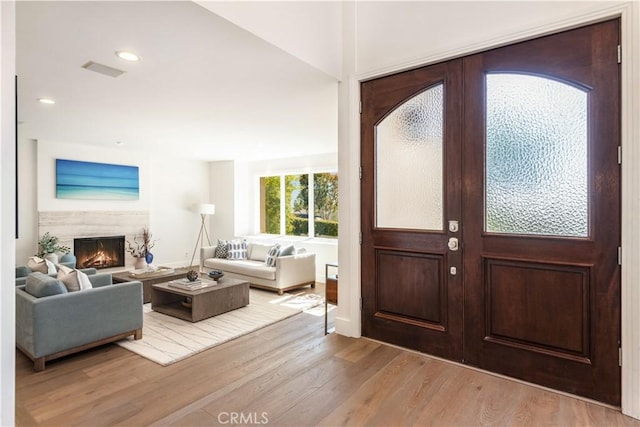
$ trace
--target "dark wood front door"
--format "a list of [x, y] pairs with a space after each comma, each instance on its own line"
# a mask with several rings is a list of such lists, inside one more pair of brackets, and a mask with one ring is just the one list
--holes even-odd
[[449, 232], [448, 221], [461, 221], [461, 137], [462, 61], [451, 61], [444, 64], [436, 65], [365, 83], [362, 87], [362, 154], [363, 176], [362, 230], [364, 243], [362, 247], [363, 326], [366, 336], [409, 347], [447, 358], [458, 359], [462, 356], [462, 287], [461, 274], [451, 274], [451, 267], [461, 270], [461, 252], [448, 250], [449, 238], [459, 238], [461, 231]]
[[[411, 348], [613, 404], [620, 403], [620, 373], [618, 362], [620, 327], [620, 281], [617, 257], [620, 235], [619, 99], [618, 20], [614, 20], [363, 83], [362, 144], [362, 263], [363, 335]], [[440, 105], [436, 101], [436, 88], [442, 89]]]

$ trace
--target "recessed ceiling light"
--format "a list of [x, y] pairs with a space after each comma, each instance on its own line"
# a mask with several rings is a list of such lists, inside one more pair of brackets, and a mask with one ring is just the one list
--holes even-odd
[[133, 62], [138, 61], [142, 58], [140, 56], [132, 52], [126, 51], [116, 51], [115, 54], [121, 59], [128, 61], [132, 61]]
[[121, 146], [125, 144], [121, 141], [116, 141], [115, 144], [119, 146]]
[[55, 104], [55, 100], [54, 100], [50, 98], [38, 98], [38, 102], [45, 104]]

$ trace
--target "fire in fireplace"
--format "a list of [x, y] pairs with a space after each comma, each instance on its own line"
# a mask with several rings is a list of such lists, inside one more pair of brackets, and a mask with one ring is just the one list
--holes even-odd
[[77, 259], [77, 266], [80, 268], [94, 268], [99, 269], [124, 266], [124, 254], [125, 236], [106, 236], [102, 237], [80, 238], [74, 239], [74, 253]]

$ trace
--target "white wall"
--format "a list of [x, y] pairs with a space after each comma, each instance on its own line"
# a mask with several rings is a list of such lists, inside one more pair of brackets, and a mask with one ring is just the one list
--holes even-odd
[[302, 2], [292, 1], [204, 1], [196, 0], [195, 2], [215, 13], [324, 72], [339, 79], [341, 75], [341, 3], [336, 1], [306, 1]]
[[209, 193], [209, 166], [208, 162], [181, 159], [174, 157], [167, 157], [160, 155], [153, 155], [149, 157], [150, 177], [150, 219], [153, 236], [157, 241], [152, 251], [154, 255], [154, 264], [158, 265], [181, 266], [187, 265], [191, 258], [201, 222], [200, 214], [194, 207], [207, 202]]
[[[21, 138], [18, 142], [18, 213], [19, 237], [15, 241], [16, 248], [15, 251], [17, 264], [23, 264], [28, 257], [37, 253], [38, 230], [37, 199], [38, 195], [37, 188], [37, 142], [34, 140]], [[18, 133], [20, 133], [20, 124], [18, 128]]]
[[235, 219], [234, 215], [235, 209], [235, 166], [233, 161], [218, 161], [209, 163], [210, 177], [210, 191], [209, 202], [216, 205], [216, 213], [209, 220], [209, 227], [211, 242], [215, 245], [218, 239], [228, 240], [235, 236]]
[[15, 278], [13, 265], [15, 257], [14, 247], [15, 231], [15, 118], [14, 96], [15, 56], [15, 2], [3, 0], [0, 4], [0, 53], [0, 86], [2, 90], [2, 98], [0, 104], [0, 131], [1, 135], [0, 168], [0, 228], [2, 239], [0, 243], [0, 284], [0, 319], [0, 397], [0, 425], [5, 426], [14, 425], [15, 403], [15, 291], [12, 284]]
[[459, 48], [467, 54], [477, 49], [484, 49], [488, 44], [493, 45], [504, 43], [503, 37], [516, 38], [551, 22], [555, 22], [624, 3], [617, 1], [495, 1], [491, 2], [477, 1], [421, 1], [407, 2], [384, 1], [380, 2], [357, 2], [357, 48], [355, 73], [364, 74], [392, 69], [422, 61], [435, 54], [445, 58], [460, 54]]
[[[154, 264], [176, 266], [186, 265], [192, 253], [200, 225], [200, 216], [194, 207], [209, 198], [209, 166], [207, 162], [165, 157], [161, 154], [121, 150], [116, 147], [111, 150], [97, 147], [50, 141], [39, 141], [21, 140], [20, 145], [19, 184], [20, 188], [19, 211], [21, 236], [16, 247], [16, 264], [22, 264], [37, 250], [37, 211], [92, 211], [109, 210], [132, 211], [150, 211], [150, 228], [156, 241], [154, 249]], [[135, 201], [55, 199], [55, 158], [132, 165], [139, 166], [140, 188], [140, 199]]]

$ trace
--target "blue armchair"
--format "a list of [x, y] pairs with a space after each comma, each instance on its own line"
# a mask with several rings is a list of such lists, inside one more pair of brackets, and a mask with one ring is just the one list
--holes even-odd
[[142, 307], [142, 285], [140, 281], [112, 284], [111, 273], [88, 275], [93, 288], [75, 292], [68, 292], [62, 282], [43, 273], [31, 273], [25, 285], [16, 286], [16, 346], [33, 361], [35, 371], [42, 371], [45, 367], [45, 362], [96, 346], [119, 340], [131, 335], [136, 339], [142, 339], [143, 312]]

